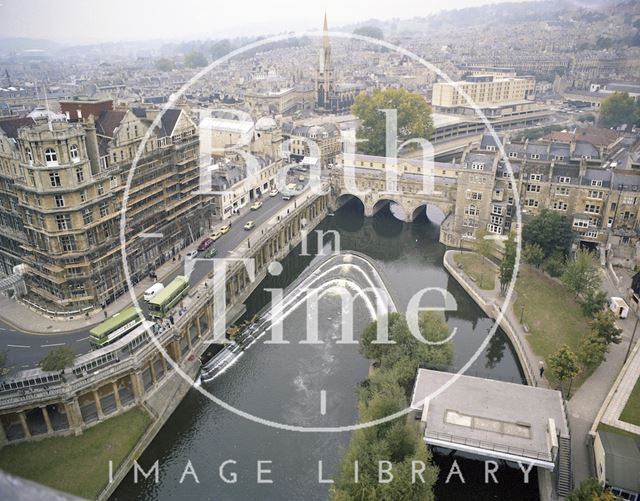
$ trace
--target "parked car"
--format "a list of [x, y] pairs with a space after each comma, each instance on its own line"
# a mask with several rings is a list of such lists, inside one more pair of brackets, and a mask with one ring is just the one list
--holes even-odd
[[229, 223], [225, 225], [221, 227], [220, 227], [218, 231], [222, 234], [226, 234], [231, 228], [231, 223]]
[[255, 201], [251, 206], [251, 210], [257, 210], [261, 208], [263, 204], [262, 203], [261, 201]]
[[198, 253], [198, 250], [195, 250], [195, 249], [188, 252], [187, 251], [186, 257], [189, 258], [193, 258], [197, 257]]
[[299, 183], [300, 182], [304, 182], [305, 181], [305, 177], [302, 175], [301, 174], [298, 178]]
[[244, 229], [246, 230], [250, 230], [254, 228], [255, 227], [255, 223], [252, 219], [251, 221], [249, 221], [244, 225]]
[[162, 283], [156, 283], [150, 287], [146, 290], [144, 292], [143, 297], [144, 301], [148, 301], [150, 300], [161, 291], [164, 287]]
[[282, 200], [288, 201], [289, 200], [294, 197], [292, 196], [294, 195], [287, 194], [282, 196]]
[[199, 251], [204, 251], [208, 249], [213, 245], [214, 241], [213, 239], [207, 237], [200, 243], [197, 249]]
[[269, 195], [270, 197], [274, 197], [278, 195], [279, 191], [276, 189], [272, 189]]
[[217, 232], [212, 233], [209, 238], [211, 238], [214, 242], [220, 238], [221, 236], [222, 238], [223, 233], [219, 231], [215, 231]]
[[204, 253], [204, 258], [209, 259], [210, 259], [216, 256], [217, 254], [217, 249], [216, 249], [212, 247]]

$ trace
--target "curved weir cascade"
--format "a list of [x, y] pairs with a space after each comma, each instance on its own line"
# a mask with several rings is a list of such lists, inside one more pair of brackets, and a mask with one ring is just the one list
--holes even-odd
[[[200, 378], [202, 382], [209, 382], [222, 374], [240, 358], [243, 352], [266, 334], [273, 331], [274, 323], [282, 330], [282, 325], [290, 315], [299, 308], [307, 306], [307, 327], [311, 326], [309, 320], [314, 322], [314, 330], [321, 335], [310, 340], [309, 335], [301, 343], [322, 343], [324, 335], [333, 339], [335, 335], [333, 327], [327, 332], [315, 328], [319, 322], [317, 308], [313, 308], [313, 313], [309, 309], [309, 298], [312, 304], [326, 296], [338, 295], [343, 303], [341, 311], [341, 322], [337, 329], [342, 344], [357, 343], [353, 329], [352, 300], [359, 299], [363, 301], [370, 320], [375, 320], [380, 314], [397, 312], [396, 306], [375, 266], [363, 256], [349, 252], [342, 254], [332, 255], [316, 264], [314, 269], [309, 268], [306, 273], [288, 287], [289, 291], [281, 300], [273, 302], [268, 310], [235, 336], [234, 342], [226, 347], [203, 366]], [[283, 338], [282, 344], [291, 342]], [[274, 342], [273, 335], [270, 341]]]
[[[357, 420], [356, 386], [368, 376], [369, 362], [359, 354], [357, 344], [339, 344], [342, 334], [342, 295], [339, 290], [348, 289], [352, 297], [353, 334], [355, 341], [372, 317], [365, 296], [375, 308], [375, 294], [357, 295], [357, 288], [371, 287], [365, 276], [375, 285], [387, 290], [399, 312], [404, 312], [411, 297], [423, 287], [442, 287], [455, 298], [457, 309], [444, 312], [450, 331], [457, 330], [453, 342], [455, 353], [450, 372], [463, 365], [477, 349], [493, 323], [445, 270], [441, 261], [446, 247], [438, 243], [439, 228], [423, 215], [410, 225], [395, 218], [389, 209], [381, 209], [374, 217], [365, 218], [361, 204], [353, 199], [315, 229], [339, 234], [342, 256], [317, 256], [315, 233], [309, 235], [307, 253], [298, 245], [283, 261], [281, 274], [267, 277], [246, 301], [247, 312], [240, 321], [258, 316], [243, 352], [243, 333], [236, 337], [235, 363], [228, 364], [203, 385], [218, 398], [240, 410], [279, 423], [309, 427], [346, 426]], [[350, 433], [302, 433], [266, 426], [239, 416], [191, 390], [138, 461], [146, 472], [158, 460], [159, 480], [139, 474], [137, 484], [131, 471], [115, 492], [111, 499], [213, 499], [238, 500], [327, 499], [330, 485], [317, 480], [320, 460], [323, 480], [335, 475], [342, 449], [348, 444]], [[484, 464], [450, 451], [434, 451], [434, 459], [442, 470], [435, 489], [437, 499], [538, 499], [537, 481], [532, 471], [529, 484], [523, 485], [521, 472], [502, 466], [496, 474], [500, 485], [484, 484]], [[506, 335], [499, 329], [481, 356], [473, 364], [467, 374], [522, 383], [524, 378], [514, 351]], [[323, 285], [324, 292], [318, 299], [318, 330], [321, 343], [306, 343], [308, 319], [305, 288], [314, 283]], [[273, 289], [285, 289], [281, 317], [284, 345], [265, 343], [272, 338], [270, 305]], [[467, 483], [461, 484], [455, 474], [447, 485], [445, 480], [454, 459], [458, 462]], [[274, 483], [258, 483], [258, 461], [271, 461], [260, 466]], [[180, 482], [189, 460], [197, 474], [199, 483], [189, 474]], [[329, 254], [329, 242], [339, 236], [327, 233], [324, 240], [325, 254]], [[355, 251], [352, 263], [343, 263], [347, 251]]]

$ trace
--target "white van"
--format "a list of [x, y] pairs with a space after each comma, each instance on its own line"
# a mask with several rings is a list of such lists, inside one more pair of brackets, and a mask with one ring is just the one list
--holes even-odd
[[164, 285], [161, 283], [155, 283], [154, 285], [145, 290], [143, 297], [144, 301], [149, 301], [154, 297], [162, 290], [164, 289]]
[[611, 297], [609, 307], [619, 318], [623, 319], [627, 318], [629, 311], [629, 307], [622, 297]]

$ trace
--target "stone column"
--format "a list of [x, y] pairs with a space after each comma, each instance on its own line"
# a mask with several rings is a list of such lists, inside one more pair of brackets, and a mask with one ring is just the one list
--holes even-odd
[[67, 418], [69, 425], [69, 429], [73, 431], [76, 435], [80, 435], [82, 432], [82, 426], [84, 423], [78, 400], [74, 398], [70, 401], [64, 403], [65, 410]]
[[135, 400], [139, 403], [143, 399], [145, 391], [144, 390], [144, 386], [141, 373], [138, 369], [136, 371], [130, 374], [131, 383], [134, 396]]
[[101, 405], [100, 398], [99, 394], [97, 390], [92, 390], [96, 407], [98, 418], [100, 420], [104, 419], [104, 416], [103, 411]]
[[155, 385], [157, 381], [157, 379], [155, 371], [154, 362], [155, 360], [152, 358], [150, 361], [150, 370], [152, 378], [153, 385]]
[[48, 412], [47, 407], [43, 407], [41, 408], [43, 416], [47, 429], [47, 433], [52, 434], [54, 431]]
[[4, 428], [3, 423], [2, 425], [2, 421], [0, 418], [0, 447], [4, 446], [8, 441]]
[[114, 395], [117, 411], [121, 411], [122, 409], [122, 405], [117, 384], [118, 383], [114, 382], [112, 384]]
[[28, 427], [28, 425], [25, 414], [23, 411], [19, 411], [18, 414], [21, 424], [25, 438], [31, 438], [31, 433]]

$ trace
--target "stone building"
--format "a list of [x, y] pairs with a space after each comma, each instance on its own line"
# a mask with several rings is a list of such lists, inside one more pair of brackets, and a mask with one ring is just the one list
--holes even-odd
[[283, 128], [283, 133], [289, 140], [289, 150], [291, 159], [298, 162], [304, 158], [309, 156], [318, 158], [322, 167], [326, 167], [330, 163], [335, 163], [337, 155], [341, 154], [342, 148], [342, 143], [340, 130], [337, 125], [330, 123], [325, 123], [316, 125], [285, 125]]
[[[75, 117], [75, 121], [62, 120], [16, 124], [0, 123], [0, 199], [3, 206], [1, 251], [0, 268], [5, 274], [14, 264], [25, 263], [29, 266], [26, 282], [33, 303], [50, 312], [78, 312], [111, 302], [127, 290], [122, 263], [120, 233], [122, 205], [126, 204], [125, 234], [130, 273], [133, 283], [140, 281], [152, 270], [177, 253], [204, 230], [207, 218], [199, 195], [198, 138], [195, 125], [185, 112], [177, 109], [168, 110], [154, 127], [137, 163], [126, 201], [125, 189], [132, 164], [143, 139], [159, 111], [140, 109], [113, 110], [110, 101], [97, 103], [100, 107], [87, 117], [74, 110], [74, 101], [66, 101], [61, 106], [63, 112]], [[143, 239], [140, 232], [163, 234], [162, 239]]]

